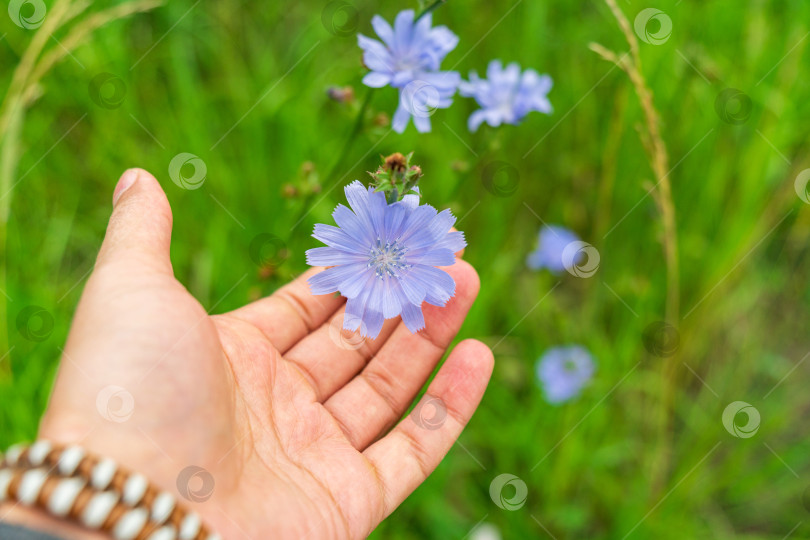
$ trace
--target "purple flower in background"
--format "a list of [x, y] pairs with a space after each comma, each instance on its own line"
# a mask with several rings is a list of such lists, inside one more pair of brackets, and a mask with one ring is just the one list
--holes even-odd
[[555, 273], [559, 273], [580, 262], [585, 255], [579, 251], [570, 258], [574, 259], [567, 266], [563, 255], [565, 248], [574, 242], [580, 242], [579, 237], [572, 231], [561, 226], [553, 225], [546, 225], [541, 228], [539, 234], [537, 248], [528, 255], [526, 263], [531, 270], [540, 270], [546, 268]]
[[377, 338], [385, 319], [400, 315], [407, 328], [414, 333], [423, 328], [425, 323], [421, 307], [423, 301], [442, 307], [455, 293], [455, 283], [451, 276], [435, 266], [449, 266], [455, 263], [455, 253], [466, 245], [462, 232], [448, 232], [456, 220], [448, 210], [440, 212], [428, 205], [418, 205], [418, 195], [409, 195], [389, 205], [384, 194], [355, 181], [344, 189], [351, 209], [339, 204], [332, 214], [338, 227], [316, 223], [313, 236], [329, 246], [310, 249], [306, 253], [308, 265], [331, 267], [311, 277], [308, 282], [314, 295], [340, 292], [347, 300], [343, 329], [354, 331], [359, 328], [363, 337]]
[[455, 72], [439, 72], [435, 73], [422, 73], [420, 78], [409, 83], [399, 91], [399, 104], [392, 120], [392, 128], [400, 134], [405, 130], [411, 117], [418, 132], [422, 133], [431, 131], [430, 117], [437, 108], [448, 108], [452, 103], [452, 98], [460, 81], [460, 75]]
[[592, 377], [595, 371], [595, 364], [591, 354], [583, 347], [578, 345], [550, 347], [537, 362], [536, 373], [549, 403], [558, 404], [569, 400], [578, 396], [583, 388]]
[[372, 26], [382, 42], [359, 34], [358, 43], [364, 52], [363, 61], [371, 71], [363, 79], [364, 84], [375, 89], [388, 85], [399, 89], [399, 105], [391, 123], [395, 131], [402, 133], [412, 115], [418, 132], [430, 131], [429, 115], [437, 108], [445, 108], [449, 106], [461, 79], [457, 72], [443, 72], [438, 70], [444, 57], [458, 44], [458, 37], [444, 26], [432, 27], [432, 18], [430, 12], [415, 22], [414, 10], [404, 10], [397, 15], [393, 29], [379, 14], [372, 17]]
[[494, 60], [489, 63], [487, 71], [487, 79], [481, 79], [474, 71], [470, 73], [470, 82], [463, 81], [458, 88], [462, 96], [475, 98], [482, 108], [473, 113], [468, 120], [469, 131], [476, 131], [482, 122], [486, 121], [490, 126], [496, 127], [502, 124], [517, 124], [530, 112], [537, 111], [549, 114], [553, 111], [547, 96], [552, 86], [552, 79], [547, 75], [539, 75], [534, 69], [527, 69], [521, 73], [521, 67], [516, 63], [512, 63], [503, 68], [500, 60]]

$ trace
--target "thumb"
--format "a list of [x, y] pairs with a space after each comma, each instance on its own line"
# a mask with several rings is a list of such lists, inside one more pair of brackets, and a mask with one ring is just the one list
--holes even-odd
[[140, 269], [153, 270], [163, 273], [172, 273], [169, 253], [172, 227], [172, 215], [170, 205], [160, 184], [150, 173], [142, 169], [134, 168], [125, 171], [117, 183], [113, 196], [113, 210], [102, 246], [98, 256], [96, 267], [113, 263], [122, 263], [134, 266]]

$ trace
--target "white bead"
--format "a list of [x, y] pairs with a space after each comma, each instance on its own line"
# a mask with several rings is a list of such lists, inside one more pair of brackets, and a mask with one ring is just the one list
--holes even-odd
[[0, 469], [0, 503], [8, 499], [8, 489], [11, 482], [13, 478], [13, 472], [9, 469]]
[[66, 476], [72, 476], [75, 472], [81, 462], [84, 458], [86, 454], [85, 450], [78, 446], [73, 445], [66, 448], [60, 455], [58, 463], [58, 469], [60, 474]]
[[112, 459], [104, 458], [95, 465], [91, 473], [91, 486], [97, 490], [106, 490], [113, 478], [117, 470], [117, 464]]
[[148, 513], [146, 509], [142, 508], [136, 508], [125, 513], [117, 522], [112, 531], [113, 538], [117, 540], [132, 540], [141, 532], [148, 519]]
[[152, 505], [152, 521], [159, 524], [164, 523], [170, 516], [175, 507], [175, 500], [173, 496], [166, 492], [162, 492], [157, 495]]
[[52, 493], [48, 502], [48, 508], [52, 514], [58, 517], [64, 517], [69, 513], [73, 506], [76, 498], [83, 488], [85, 484], [83, 479], [76, 478], [61, 479]]
[[10, 447], [5, 454], [5, 458], [6, 462], [10, 465], [16, 465], [18, 461], [20, 456], [25, 448], [25, 446], [21, 444], [17, 444]]
[[179, 540], [192, 540], [197, 537], [198, 534], [201, 527], [201, 521], [199, 516], [194, 512], [188, 512], [181, 522], [179, 533]]
[[28, 457], [28, 461], [34, 466], [40, 466], [45, 460], [45, 459], [52, 449], [52, 444], [46, 440], [39, 440], [29, 448]]
[[206, 540], [222, 540], [221, 536], [217, 533], [213, 533], [213, 532], [209, 534]]
[[149, 536], [147, 540], [176, 540], [176, 533], [173, 527], [169, 526], [165, 526], [155, 531]]
[[116, 493], [112, 492], [102, 492], [94, 495], [86, 505], [80, 519], [85, 526], [92, 529], [98, 529], [104, 524], [118, 501], [118, 497]]
[[133, 473], [127, 480], [124, 485], [122, 498], [123, 502], [129, 506], [136, 506], [142, 499], [148, 487], [148, 480], [142, 475], [138, 473]]
[[41, 469], [32, 469], [25, 472], [22, 477], [17, 493], [17, 498], [20, 503], [26, 505], [31, 505], [35, 503], [39, 495], [41, 489], [47, 477], [45, 470]]

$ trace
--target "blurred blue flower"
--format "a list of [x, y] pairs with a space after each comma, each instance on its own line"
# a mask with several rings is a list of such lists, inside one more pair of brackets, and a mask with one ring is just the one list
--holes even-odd
[[418, 205], [418, 195], [411, 195], [389, 205], [384, 194], [355, 181], [344, 189], [351, 209], [339, 204], [332, 215], [338, 227], [316, 223], [313, 236], [329, 246], [310, 249], [306, 253], [308, 265], [331, 267], [313, 276], [308, 281], [313, 295], [339, 292], [347, 298], [343, 329], [354, 331], [359, 328], [363, 337], [377, 338], [385, 319], [400, 315], [407, 328], [414, 333], [423, 328], [425, 323], [421, 307], [423, 301], [442, 307], [455, 293], [455, 283], [451, 276], [435, 266], [449, 266], [455, 263], [455, 253], [466, 245], [462, 232], [448, 232], [456, 220], [448, 210], [440, 212], [428, 205]]
[[[531, 270], [540, 270], [546, 268], [555, 273], [559, 273], [567, 269], [563, 257], [563, 253], [566, 247], [572, 243], [580, 241], [579, 237], [571, 230], [557, 225], [545, 225], [539, 231], [537, 248], [528, 255], [526, 263]], [[585, 255], [581, 252], [577, 252], [572, 258], [571, 264], [578, 264]]]
[[482, 108], [476, 111], [469, 117], [468, 124], [469, 130], [475, 132], [483, 121], [494, 127], [503, 124], [518, 124], [530, 111], [537, 111], [549, 114], [553, 111], [547, 96], [552, 87], [552, 79], [547, 75], [539, 75], [534, 69], [527, 69], [521, 73], [521, 67], [516, 63], [511, 63], [504, 69], [500, 60], [494, 60], [489, 63], [487, 71], [487, 79], [481, 79], [474, 71], [470, 73], [470, 82], [462, 81], [459, 87], [461, 95], [474, 98]]
[[562, 403], [578, 396], [583, 388], [592, 377], [595, 371], [595, 364], [592, 356], [584, 347], [577, 345], [561, 346], [549, 348], [538, 361], [536, 373], [541, 384], [548, 402], [554, 404]]
[[441, 61], [458, 44], [458, 37], [444, 26], [432, 27], [432, 18], [430, 12], [415, 22], [414, 10], [404, 10], [397, 15], [393, 29], [379, 14], [372, 17], [372, 25], [381, 41], [358, 34], [358, 44], [364, 52], [363, 61], [371, 71], [363, 79], [363, 83], [370, 87], [377, 88], [389, 85], [399, 90], [399, 105], [393, 119], [392, 126], [394, 130], [401, 133], [405, 129], [410, 118], [414, 116], [414, 124], [419, 132], [430, 131], [430, 115], [435, 109], [448, 107], [461, 80], [457, 72], [439, 72]]

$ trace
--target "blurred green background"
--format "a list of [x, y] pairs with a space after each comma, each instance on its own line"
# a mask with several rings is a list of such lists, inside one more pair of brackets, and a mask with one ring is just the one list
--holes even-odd
[[[587, 48], [594, 41], [623, 54], [628, 45], [603, 1], [449, 1], [434, 12], [434, 23], [448, 25], [461, 39], [442, 67], [482, 73], [493, 57], [551, 74], [554, 115], [531, 114], [521, 125], [467, 132], [466, 119], [477, 105], [460, 97], [450, 109], [436, 111], [430, 134], [391, 132], [386, 120], [397, 104], [391, 88], [374, 92], [353, 140], [348, 144], [365, 91], [356, 31], [371, 35], [370, 18], [378, 12], [390, 21], [399, 10], [419, 5], [348, 0], [345, 4], [305, 2], [173, 2], [103, 26], [45, 74], [18, 130], [3, 138], [0, 170], [14, 190], [0, 194], [10, 204], [0, 297], [7, 315], [0, 331], [0, 447], [35, 437], [70, 321], [106, 227], [114, 184], [124, 168], [138, 166], [152, 171], [164, 186], [175, 213], [172, 258], [177, 276], [204, 305], [223, 312], [272, 291], [305, 269], [304, 250], [318, 244], [308, 236], [315, 222], [331, 223], [330, 212], [343, 197], [341, 186], [375, 168], [381, 154], [413, 150], [426, 175], [421, 184], [426, 202], [453, 209], [470, 243], [465, 256], [479, 270], [483, 289], [458, 338], [477, 337], [493, 346], [497, 362], [491, 384], [473, 421], [438, 470], [374, 533], [376, 538], [457, 538], [483, 536], [480, 524], [492, 524], [503, 538], [810, 538], [809, 369], [808, 209], [793, 186], [797, 175], [809, 167], [810, 101], [810, 3], [801, 0], [617, 2], [632, 23], [642, 8], [657, 7], [672, 20], [672, 35], [661, 44], [639, 43], [643, 69], [661, 116], [661, 132], [669, 151], [680, 260], [680, 316], [672, 323], [680, 338], [676, 354], [663, 358], [644, 346], [644, 328], [665, 318], [666, 278], [660, 213], [649, 190], [656, 182], [636, 130], [644, 118], [627, 76]], [[601, 253], [600, 268], [591, 278], [530, 272], [524, 262], [542, 222], [569, 226]], [[598, 361], [596, 377], [578, 400], [559, 406], [547, 405], [535, 376], [535, 360], [551, 345], [583, 343]], [[0, 88], [8, 89], [15, 69], [36, 35], [0, 13]], [[752, 438], [735, 438], [722, 425], [723, 410], [735, 400], [750, 403], [761, 413], [761, 426]], [[182, 151], [203, 159], [208, 173], [200, 189], [184, 190], [169, 179], [169, 162]], [[529, 488], [525, 505], [515, 510], [500, 509], [488, 492], [495, 476], [515, 474]], [[328, 99], [326, 89], [332, 86], [353, 86], [358, 97], [348, 104]], [[275, 252], [257, 254], [253, 240], [265, 233], [276, 237]], [[69, 29], [61, 29], [44, 43], [46, 51], [68, 46]], [[70, 24], [75, 26], [116, 3], [97, 2]]]

